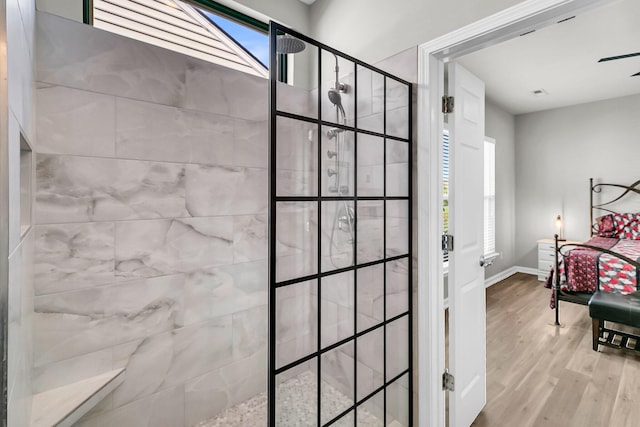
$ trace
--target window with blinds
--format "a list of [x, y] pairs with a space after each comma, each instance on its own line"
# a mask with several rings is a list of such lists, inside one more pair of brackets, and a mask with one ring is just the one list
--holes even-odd
[[[495, 254], [496, 250], [495, 225], [495, 140], [486, 137], [484, 143], [484, 250], [484, 255], [490, 255]], [[443, 200], [442, 211], [443, 233], [448, 235], [449, 209], [449, 133], [446, 129], [443, 133], [442, 145], [443, 153]], [[448, 252], [444, 249], [443, 254], [444, 262], [448, 262]]]
[[[448, 225], [449, 219], [449, 148], [449, 131], [444, 129], [443, 134], [443, 208], [443, 233], [448, 234], [449, 229]], [[448, 262], [448, 251], [443, 249], [443, 254], [444, 262]]]
[[495, 140], [489, 138], [485, 138], [484, 145], [484, 255], [489, 255], [494, 254], [496, 250], [495, 225]]

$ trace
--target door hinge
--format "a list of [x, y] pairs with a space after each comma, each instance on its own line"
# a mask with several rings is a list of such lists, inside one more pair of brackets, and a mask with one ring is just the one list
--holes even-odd
[[443, 96], [442, 99], [442, 112], [446, 114], [455, 112], [454, 111], [454, 97], [452, 96]]
[[454, 249], [454, 235], [444, 234], [442, 236], [442, 250], [447, 252], [452, 252]]
[[453, 375], [449, 373], [448, 369], [445, 369], [445, 372], [443, 373], [442, 380], [442, 389], [444, 390], [453, 392], [455, 387], [455, 379]]

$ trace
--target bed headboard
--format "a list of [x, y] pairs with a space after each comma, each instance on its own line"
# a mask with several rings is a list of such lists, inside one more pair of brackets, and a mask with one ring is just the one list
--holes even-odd
[[597, 231], [596, 218], [608, 213], [627, 212], [640, 212], [640, 179], [630, 185], [626, 185], [607, 183], [594, 183], [594, 179], [590, 177], [590, 213], [591, 235], [593, 236]]

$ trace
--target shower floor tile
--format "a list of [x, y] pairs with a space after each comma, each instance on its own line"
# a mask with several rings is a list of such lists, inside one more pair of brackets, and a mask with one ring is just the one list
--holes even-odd
[[[316, 395], [305, 391], [315, 389], [315, 374], [307, 371], [285, 382], [280, 386], [279, 393], [280, 398], [284, 401], [295, 399], [296, 405], [288, 408], [287, 412], [281, 413], [277, 425], [285, 427], [314, 425], [316, 423], [303, 421], [311, 414], [315, 414]], [[260, 393], [252, 398], [226, 410], [214, 418], [199, 423], [194, 427], [259, 427], [266, 426], [267, 404], [267, 393]], [[322, 404], [323, 408], [343, 407], [352, 405], [352, 401], [337, 389], [325, 383], [323, 387], [323, 395]], [[358, 426], [367, 427], [385, 426], [380, 419], [359, 407], [358, 412]], [[389, 426], [400, 427], [403, 425], [394, 420]], [[340, 422], [335, 425], [342, 425]]]

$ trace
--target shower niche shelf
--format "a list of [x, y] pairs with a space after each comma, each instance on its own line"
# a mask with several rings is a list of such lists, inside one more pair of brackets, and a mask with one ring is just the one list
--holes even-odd
[[123, 382], [125, 377], [125, 369], [121, 368], [61, 387], [50, 390], [34, 395], [32, 405], [31, 427], [71, 426]]

